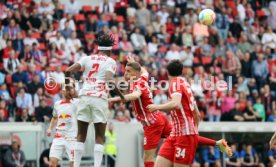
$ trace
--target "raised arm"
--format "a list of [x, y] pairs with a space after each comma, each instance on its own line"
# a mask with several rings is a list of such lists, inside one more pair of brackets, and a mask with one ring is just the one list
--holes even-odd
[[[138, 99], [141, 95], [142, 94], [140, 90], [138, 89], [129, 94], [124, 95], [124, 100], [127, 101], [133, 101]], [[119, 101], [122, 99], [119, 97], [115, 97], [113, 98], [109, 98], [109, 102], [114, 102]]]
[[122, 99], [120, 100], [125, 100], [123, 95], [121, 91], [118, 89], [117, 85], [113, 76], [114, 75], [111, 71], [107, 71], [106, 74], [106, 81], [108, 82], [109, 86], [110, 86], [115, 89], [112, 90], [118, 95], [120, 95], [118, 96]]

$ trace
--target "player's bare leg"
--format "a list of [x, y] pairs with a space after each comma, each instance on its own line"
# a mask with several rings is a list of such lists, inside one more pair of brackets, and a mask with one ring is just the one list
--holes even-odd
[[58, 159], [54, 157], [50, 157], [50, 163], [49, 167], [57, 167], [59, 159], [58, 161]]
[[101, 166], [104, 150], [104, 141], [106, 126], [108, 124], [104, 123], [96, 123], [94, 124], [95, 128], [95, 134], [96, 140], [95, 138], [94, 155], [94, 167], [99, 167]]
[[222, 152], [227, 154], [230, 158], [232, 155], [232, 150], [228, 145], [225, 139], [222, 139], [218, 141], [213, 140], [205, 137], [199, 136], [198, 137], [198, 144], [200, 145], [215, 146]]
[[82, 153], [84, 149], [84, 143], [86, 139], [88, 127], [89, 125], [89, 123], [81, 121], [78, 120], [78, 125], [77, 142], [75, 143], [74, 152], [74, 165], [72, 166], [77, 167], [81, 166], [80, 165], [82, 154]]
[[70, 161], [70, 167], [74, 167], [74, 161]]
[[174, 163], [173, 167], [190, 167], [190, 165], [187, 165]]
[[173, 167], [173, 163], [169, 160], [163, 157], [159, 156], [158, 155], [156, 159], [155, 166], [153, 167]]
[[150, 150], [144, 150], [144, 167], [154, 167], [154, 159], [156, 151], [156, 149], [152, 149]]

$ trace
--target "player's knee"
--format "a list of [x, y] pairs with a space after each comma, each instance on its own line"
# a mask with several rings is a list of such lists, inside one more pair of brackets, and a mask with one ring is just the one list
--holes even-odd
[[86, 139], [86, 136], [81, 134], [78, 134], [77, 137], [77, 141], [80, 142], [84, 143]]
[[96, 136], [96, 138], [95, 142], [98, 144], [104, 144], [104, 136]]
[[144, 154], [144, 162], [154, 161], [154, 153], [145, 151]]
[[50, 159], [49, 166], [50, 167], [57, 167], [57, 161], [56, 160]]

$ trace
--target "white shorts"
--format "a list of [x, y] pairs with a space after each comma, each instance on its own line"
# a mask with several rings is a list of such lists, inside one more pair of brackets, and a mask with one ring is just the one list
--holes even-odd
[[108, 118], [109, 110], [108, 105], [108, 101], [104, 99], [92, 96], [81, 96], [79, 100], [79, 102], [77, 106], [78, 117], [77, 119], [81, 121], [91, 123], [89, 122], [98, 123], [106, 123]]
[[59, 159], [57, 160], [62, 160], [63, 155], [64, 151], [65, 150], [67, 154], [70, 161], [74, 161], [74, 147], [75, 141], [71, 140], [67, 140], [64, 138], [55, 138], [52, 143], [50, 150], [50, 154], [49, 157], [53, 157]]

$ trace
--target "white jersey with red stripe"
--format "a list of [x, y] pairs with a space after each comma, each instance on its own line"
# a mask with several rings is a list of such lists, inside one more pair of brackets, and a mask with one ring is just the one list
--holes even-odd
[[95, 96], [101, 98], [107, 99], [108, 97], [108, 91], [106, 88], [106, 72], [109, 71], [113, 74], [115, 74], [116, 68], [116, 62], [111, 58], [105, 55], [96, 54], [90, 56], [82, 57], [78, 62], [84, 70], [83, 75], [84, 82], [82, 87], [79, 92], [80, 97], [81, 96]]
[[188, 82], [183, 79], [185, 78], [177, 77], [173, 79], [170, 81], [169, 96], [171, 99], [172, 95], [177, 94], [181, 95], [181, 104], [179, 108], [180, 109], [172, 110], [170, 113], [172, 118], [173, 128], [171, 134], [171, 136], [178, 136], [191, 135], [198, 134], [198, 132], [197, 128], [195, 124], [194, 115], [194, 111], [196, 103], [192, 91]]
[[132, 109], [133, 113], [137, 120], [141, 122], [144, 126], [148, 126], [154, 124], [157, 120], [160, 115], [160, 113], [159, 111], [151, 113], [147, 108], [147, 106], [153, 104], [152, 94], [150, 88], [148, 84], [148, 77], [147, 75], [143, 75], [139, 77], [139, 79], [130, 83], [130, 93], [138, 89], [141, 91], [141, 95], [139, 98], [139, 99], [132, 101]]
[[64, 137], [70, 139], [75, 139], [75, 138], [77, 134], [77, 116], [76, 118], [77, 112], [77, 107], [78, 99], [72, 99], [74, 100], [67, 101], [63, 100], [57, 101], [54, 105], [53, 112], [53, 116], [58, 118], [55, 137]]

